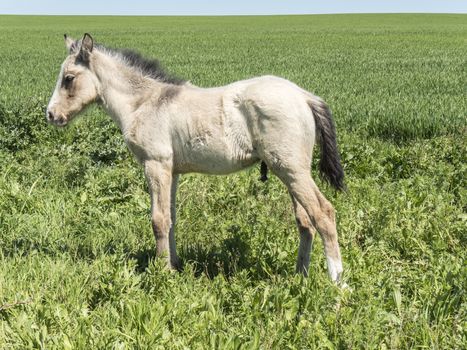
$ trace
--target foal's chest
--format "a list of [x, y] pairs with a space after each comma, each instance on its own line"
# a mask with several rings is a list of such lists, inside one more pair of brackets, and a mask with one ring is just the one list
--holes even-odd
[[127, 145], [130, 150], [141, 164], [146, 159], [161, 161], [169, 160], [172, 156], [172, 149], [169, 135], [165, 128], [154, 120], [147, 119], [135, 120], [131, 126], [124, 134], [124, 138]]

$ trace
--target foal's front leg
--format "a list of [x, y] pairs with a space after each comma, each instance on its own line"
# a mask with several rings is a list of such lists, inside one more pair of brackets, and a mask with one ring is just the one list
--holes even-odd
[[175, 268], [176, 261], [171, 261], [176, 258], [175, 252], [171, 253], [171, 249], [175, 244], [170, 244], [169, 235], [171, 227], [171, 191], [173, 178], [171, 165], [167, 163], [152, 160], [144, 162], [144, 168], [151, 198], [151, 218], [153, 230], [156, 241], [156, 256], [165, 260], [169, 268]]
[[171, 225], [169, 233], [169, 240], [170, 260], [172, 267], [176, 269], [180, 269], [181, 265], [180, 261], [176, 253], [175, 228], [176, 220], [176, 193], [179, 179], [179, 175], [173, 175], [172, 179], [171, 192], [171, 200], [170, 204], [171, 218]]

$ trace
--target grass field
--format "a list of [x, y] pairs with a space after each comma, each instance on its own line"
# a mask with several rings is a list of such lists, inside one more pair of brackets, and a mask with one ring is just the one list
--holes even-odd
[[[465, 349], [467, 345], [466, 189], [467, 111], [467, 15], [323, 15], [311, 16], [241, 17], [0, 17], [0, 349], [312, 349], [400, 349], [404, 348]], [[346, 279], [352, 290], [339, 291], [328, 279], [320, 239], [316, 240], [309, 279], [294, 274], [298, 239], [289, 198], [283, 185], [273, 176], [265, 185], [259, 181], [259, 166], [227, 177], [209, 177], [195, 174], [182, 176], [178, 197], [177, 243], [185, 270], [178, 274], [167, 273], [154, 258], [154, 242], [149, 221], [149, 200], [142, 172], [127, 150], [117, 128], [103, 112], [93, 107], [71, 126], [61, 131], [46, 125], [44, 111], [65, 53], [62, 33], [78, 37], [89, 31], [97, 41], [112, 47], [130, 47], [161, 60], [169, 70], [201, 86], [214, 86], [266, 73], [282, 76], [323, 97], [333, 109], [349, 192], [340, 195], [317, 179], [321, 188], [335, 206]]]

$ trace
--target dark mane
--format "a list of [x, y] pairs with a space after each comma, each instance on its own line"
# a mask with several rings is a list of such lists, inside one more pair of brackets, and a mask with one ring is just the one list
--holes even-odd
[[147, 59], [137, 52], [132, 50], [126, 49], [121, 50], [111, 50], [120, 54], [124, 59], [130, 66], [135, 67], [141, 70], [143, 74], [150, 77], [154, 79], [168, 84], [177, 85], [183, 85], [186, 81], [171, 74], [165, 71], [165, 70], [159, 61], [155, 59]]

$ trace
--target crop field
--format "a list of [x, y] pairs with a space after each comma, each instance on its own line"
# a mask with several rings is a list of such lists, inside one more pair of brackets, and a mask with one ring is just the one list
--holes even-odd
[[[463, 349], [467, 347], [467, 229], [467, 15], [398, 15], [331, 15], [248, 17], [39, 17], [0, 16], [0, 349]], [[98, 107], [91, 107], [67, 129], [57, 129], [46, 124], [44, 113], [65, 54], [63, 33], [79, 38], [88, 31], [97, 42], [116, 48], [129, 47], [161, 60], [168, 70], [204, 88], [264, 74], [282, 76], [326, 99], [334, 114], [348, 191], [339, 194], [318, 178], [316, 163], [310, 171], [325, 195], [335, 206], [346, 281], [351, 288], [342, 290], [329, 281], [320, 237], [316, 237], [308, 279], [294, 273], [298, 239], [290, 198], [283, 184], [273, 176], [265, 183], [259, 182], [259, 166], [225, 177], [190, 174], [181, 177], [178, 195], [177, 247], [184, 266], [182, 273], [168, 273], [155, 258], [155, 244], [150, 224], [149, 199], [143, 173], [128, 151], [118, 128]]]

